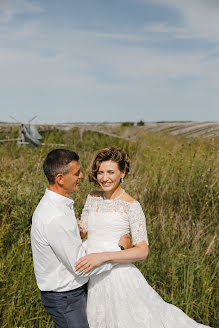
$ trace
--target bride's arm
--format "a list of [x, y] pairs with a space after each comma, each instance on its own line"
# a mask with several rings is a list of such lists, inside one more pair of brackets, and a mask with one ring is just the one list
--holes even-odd
[[138, 244], [135, 245], [135, 247], [127, 249], [127, 250], [112, 252], [94, 253], [89, 254], [81, 258], [76, 262], [75, 267], [76, 271], [80, 272], [84, 271], [83, 274], [85, 274], [89, 272], [94, 268], [104, 263], [104, 262], [119, 263], [128, 263], [146, 259], [149, 253], [149, 248], [145, 241], [143, 241]]
[[133, 262], [146, 259], [149, 253], [149, 248], [145, 241], [143, 241], [138, 244], [137, 244], [133, 247], [123, 251], [119, 252], [108, 252], [108, 255], [106, 252], [106, 258], [108, 258], [108, 261], [114, 263], [118, 262], [121, 263], [126, 263]]

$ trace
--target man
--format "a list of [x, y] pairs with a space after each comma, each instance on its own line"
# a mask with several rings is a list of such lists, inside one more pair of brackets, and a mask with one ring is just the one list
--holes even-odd
[[[93, 269], [87, 274], [83, 275], [77, 272], [74, 266], [76, 261], [87, 253], [86, 252], [80, 237], [77, 221], [75, 217], [73, 206], [74, 202], [70, 197], [71, 192], [78, 190], [80, 179], [84, 178], [80, 169], [79, 156], [73, 151], [62, 149], [55, 149], [48, 154], [43, 165], [44, 172], [49, 182], [49, 186], [34, 212], [32, 220], [31, 237], [31, 242], [35, 274], [38, 286], [41, 292], [41, 297], [43, 305], [52, 318], [57, 328], [89, 328], [86, 313], [86, 285], [88, 280], [88, 276], [92, 274], [98, 274], [104, 271], [110, 270], [115, 264], [107, 262]], [[127, 247], [128, 245], [126, 237], [120, 240], [119, 244]], [[96, 265], [102, 264], [101, 254], [93, 254], [94, 258], [100, 259]], [[119, 247], [115, 250], [119, 251]]]

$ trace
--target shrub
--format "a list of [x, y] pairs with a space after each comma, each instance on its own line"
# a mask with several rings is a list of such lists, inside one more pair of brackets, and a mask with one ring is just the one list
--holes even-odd
[[122, 126], [127, 127], [129, 127], [134, 125], [134, 122], [130, 122], [126, 121], [128, 122], [124, 122], [120, 125]]
[[145, 124], [143, 120], [139, 120], [141, 121], [137, 122], [137, 126], [144, 126], [144, 124]]

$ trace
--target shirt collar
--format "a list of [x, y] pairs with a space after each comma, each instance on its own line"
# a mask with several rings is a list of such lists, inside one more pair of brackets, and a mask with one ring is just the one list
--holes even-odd
[[61, 205], [64, 205], [70, 208], [71, 209], [73, 209], [74, 201], [70, 196], [69, 198], [61, 195], [48, 189], [46, 189], [45, 195]]

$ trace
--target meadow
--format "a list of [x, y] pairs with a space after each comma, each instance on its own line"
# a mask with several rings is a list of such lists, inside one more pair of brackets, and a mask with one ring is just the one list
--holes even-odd
[[[117, 126], [116, 133], [122, 135], [135, 135], [134, 142], [98, 134], [97, 132], [85, 131], [82, 140], [77, 128], [66, 131], [42, 132], [44, 143], [67, 144], [66, 148], [76, 151], [80, 156], [80, 160], [85, 177], [81, 183], [79, 192], [72, 195], [75, 201], [75, 212], [80, 216], [87, 195], [93, 188], [87, 177], [90, 161], [95, 150], [114, 145], [121, 147], [129, 153], [131, 160], [131, 170], [123, 185], [125, 190], [140, 202], [146, 216], [150, 247], [150, 253], [147, 259], [136, 264], [152, 287], [157, 291], [164, 300], [177, 306], [195, 320], [212, 327], [218, 327], [217, 289], [218, 283], [218, 228], [219, 198], [218, 177], [219, 141], [218, 137], [192, 139], [160, 133], [136, 132], [136, 128]], [[0, 237], [1, 269], [0, 276], [1, 298], [0, 309], [1, 313], [0, 326], [12, 328], [17, 327], [36, 327], [47, 328], [54, 326], [41, 304], [40, 294], [35, 281], [32, 260], [30, 240], [31, 217], [47, 186], [47, 182], [42, 171], [42, 162], [48, 152], [55, 147], [45, 145], [38, 148], [27, 147], [18, 147], [13, 143], [0, 143], [0, 191], [1, 195], [0, 212]], [[15, 137], [19, 132], [15, 129], [10, 132], [10, 137]], [[1, 132], [1, 139], [5, 137], [5, 132]]]

